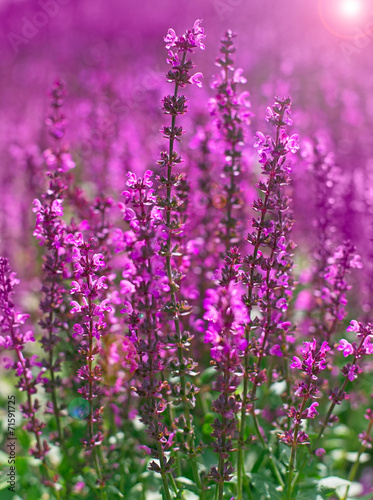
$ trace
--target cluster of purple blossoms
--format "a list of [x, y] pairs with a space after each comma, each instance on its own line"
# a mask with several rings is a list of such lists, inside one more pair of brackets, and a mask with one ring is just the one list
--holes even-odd
[[[287, 158], [288, 152], [295, 153], [299, 147], [297, 135], [288, 136], [285, 129], [287, 125], [291, 125], [290, 112], [291, 100], [277, 98], [272, 108], [268, 108], [266, 120], [276, 129], [274, 139], [258, 131], [255, 145], [258, 149], [264, 180], [260, 180], [257, 186], [263, 197], [254, 201], [252, 209], [260, 215], [252, 220], [252, 229], [247, 238], [251, 251], [243, 259], [243, 269], [242, 282], [247, 288], [247, 293], [242, 296], [242, 300], [247, 310], [248, 319], [245, 323], [245, 337], [247, 344], [244, 351], [243, 370], [243, 386], [238, 464], [238, 472], [239, 492], [242, 488], [243, 472], [243, 452], [247, 411], [252, 414], [257, 434], [264, 446], [265, 442], [259, 427], [255, 405], [257, 388], [267, 380], [266, 369], [262, 367], [263, 360], [267, 355], [283, 357], [285, 347], [293, 339], [288, 333], [291, 324], [285, 317], [288, 302], [292, 295], [292, 290], [294, 286], [291, 271], [293, 264], [291, 257], [294, 244], [287, 238], [293, 224], [289, 207], [289, 198], [285, 189], [289, 185], [291, 168]], [[249, 393], [249, 380], [253, 384]], [[252, 356], [257, 360], [252, 362]], [[260, 315], [256, 314], [259, 308]]]
[[[103, 292], [107, 288], [106, 277], [99, 272], [105, 265], [102, 254], [94, 252], [97, 244], [92, 237], [89, 241], [85, 241], [82, 233], [70, 234], [66, 238], [66, 243], [72, 246], [72, 257], [75, 279], [71, 283], [71, 289], [70, 293], [78, 299], [70, 302], [71, 308], [70, 312], [75, 320], [72, 336], [79, 341], [78, 352], [85, 360], [85, 364], [77, 370], [77, 378], [84, 382], [78, 391], [89, 404], [89, 413], [87, 417], [88, 431], [88, 438], [83, 439], [83, 445], [88, 452], [94, 450], [98, 477], [100, 482], [102, 481], [102, 473], [95, 449], [102, 443], [103, 435], [100, 429], [102, 417], [103, 407], [94, 407], [94, 399], [100, 395], [100, 382], [102, 378], [102, 366], [95, 361], [101, 350], [99, 342], [101, 337], [105, 332], [106, 324], [105, 314], [111, 311], [110, 300], [103, 297]], [[98, 431], [94, 430], [96, 426], [100, 427]]]
[[157, 200], [151, 179], [153, 175], [153, 171], [146, 171], [143, 177], [138, 177], [133, 173], [128, 173], [127, 188], [122, 194], [125, 198], [124, 219], [130, 226], [131, 230], [126, 233], [126, 247], [128, 254], [128, 260], [122, 275], [124, 279], [121, 283], [122, 291], [126, 291], [124, 306], [121, 312], [127, 314], [126, 321], [128, 325], [130, 338], [134, 343], [137, 353], [136, 392], [141, 399], [140, 411], [141, 421], [145, 424], [147, 433], [151, 440], [151, 444], [155, 443], [156, 448], [152, 449], [147, 446], [142, 446], [143, 450], [159, 460], [159, 465], [153, 461], [149, 465], [149, 469], [161, 474], [165, 490], [169, 489], [167, 475], [171, 472], [174, 458], [166, 459], [165, 454], [173, 444], [174, 432], [170, 432], [164, 423], [164, 413], [168, 406], [167, 389], [164, 372], [166, 361], [165, 340], [163, 336], [160, 311], [164, 294], [170, 290], [162, 259], [158, 255], [162, 239], [161, 229], [162, 215], [156, 204]]
[[242, 325], [247, 321], [247, 315], [241, 299], [242, 291], [239, 284], [242, 266], [242, 258], [237, 247], [231, 246], [239, 241], [238, 232], [239, 215], [237, 209], [242, 207], [240, 180], [241, 171], [242, 151], [244, 140], [244, 126], [250, 122], [251, 112], [248, 92], [238, 93], [238, 85], [246, 82], [241, 69], [234, 69], [232, 56], [235, 50], [233, 39], [235, 35], [229, 30], [221, 41], [220, 54], [215, 64], [222, 70], [211, 86], [217, 93], [215, 98], [210, 99], [209, 108], [215, 129], [214, 138], [215, 146], [219, 145], [221, 150], [219, 159], [224, 156], [224, 166], [220, 175], [222, 182], [218, 189], [219, 199], [207, 191], [206, 193], [213, 201], [213, 206], [219, 209], [218, 231], [214, 228], [214, 236], [219, 245], [220, 255], [224, 255], [224, 268], [216, 268], [211, 278], [220, 285], [216, 288], [207, 288], [203, 304], [203, 318], [207, 323], [204, 343], [212, 343], [211, 354], [212, 362], [218, 374], [212, 388], [220, 394], [212, 403], [212, 410], [220, 416], [212, 424], [214, 441], [213, 448], [219, 457], [218, 465], [211, 468], [209, 477], [216, 482], [219, 498], [223, 495], [224, 483], [230, 481], [234, 470], [231, 455], [233, 451], [237, 451], [238, 432], [236, 415], [241, 409], [241, 399], [235, 394], [241, 381], [242, 373], [241, 358], [247, 343]]
[[340, 175], [340, 171], [335, 164], [334, 155], [328, 151], [323, 141], [320, 139], [313, 142], [309, 141], [305, 141], [302, 148], [302, 156], [309, 165], [309, 169], [314, 182], [315, 216], [313, 222], [316, 230], [317, 240], [317, 245], [314, 252], [314, 256], [316, 267], [315, 283], [319, 285], [320, 279], [323, 281], [323, 275], [327, 266], [327, 262], [332, 253], [337, 230], [335, 226], [335, 180]]
[[314, 294], [316, 301], [314, 309], [315, 311], [312, 327], [315, 335], [319, 338], [329, 341], [336, 331], [338, 326], [346, 316], [346, 310], [347, 300], [346, 293], [351, 287], [347, 282], [346, 277], [353, 268], [362, 269], [362, 263], [359, 255], [355, 254], [355, 248], [349, 241], [342, 245], [338, 246], [332, 256], [327, 259], [326, 267], [322, 276], [324, 281], [319, 288], [315, 290]]
[[[291, 324], [285, 319], [284, 314], [288, 306], [288, 302], [292, 295], [293, 281], [291, 271], [293, 264], [291, 257], [294, 244], [287, 239], [293, 223], [289, 209], [289, 199], [285, 189], [289, 184], [291, 170], [286, 158], [289, 152], [295, 153], [298, 148], [298, 136], [295, 134], [289, 137], [284, 128], [292, 123], [289, 115], [290, 99], [276, 99], [275, 105], [268, 109], [267, 121], [275, 127], [275, 139], [257, 132], [257, 141], [255, 145], [258, 149], [263, 174], [266, 179], [258, 183], [257, 188], [263, 193], [263, 197], [254, 201], [252, 209], [260, 215], [252, 220], [253, 229], [248, 235], [247, 240], [253, 250], [243, 259], [245, 272], [241, 280], [247, 288], [247, 294], [243, 295], [242, 300], [248, 311], [249, 319], [245, 326], [246, 339], [248, 343], [245, 354], [245, 379], [249, 379], [253, 382], [252, 399], [255, 398], [256, 387], [267, 379], [265, 372], [261, 367], [263, 357], [269, 354], [283, 357], [282, 346], [292, 339], [286, 337]], [[249, 366], [249, 352], [258, 358], [257, 362]], [[261, 317], [254, 315], [256, 306], [261, 311]], [[244, 408], [250, 403], [245, 392]], [[260, 334], [252, 335], [257, 329]]]
[[297, 444], [309, 444], [309, 438], [306, 432], [298, 430], [304, 420], [315, 418], [318, 413], [316, 409], [319, 403], [313, 402], [307, 407], [308, 401], [319, 397], [320, 389], [317, 383], [320, 373], [327, 368], [326, 354], [332, 349], [325, 340], [319, 348], [315, 339], [311, 342], [304, 342], [300, 352], [303, 359], [301, 359], [297, 356], [294, 356], [290, 368], [300, 370], [305, 379], [296, 383], [293, 389], [295, 396], [302, 399], [297, 408], [291, 406], [288, 410], [287, 414], [292, 420], [291, 428], [284, 431], [284, 433], [279, 435], [281, 441], [291, 446], [295, 451]]
[[[0, 257], [0, 348], [13, 351], [14, 359], [2, 358], [19, 379], [17, 387], [27, 396], [20, 408], [27, 423], [24, 428], [36, 436], [30, 454], [44, 461], [49, 448], [42, 436], [44, 427], [58, 430], [48, 437], [67, 457], [68, 429], [63, 427], [64, 399], [78, 391], [87, 411], [78, 414], [88, 423], [82, 446], [95, 467], [102, 500], [110, 492], [135, 497], [161, 485], [164, 499], [183, 498], [189, 488], [205, 500], [215, 494], [215, 500], [256, 498], [265, 479], [267, 492], [281, 491], [288, 500], [296, 497], [303, 468], [298, 457], [303, 452], [305, 461], [323, 456], [325, 449], [316, 447], [328, 424], [338, 421], [333, 409], [349, 397], [345, 388], [366, 370], [360, 360], [373, 353], [373, 326], [353, 320], [347, 329], [348, 335], [331, 345], [347, 315], [348, 272], [363, 265], [352, 244], [337, 245], [337, 223], [334, 215], [336, 170], [333, 159], [320, 144], [312, 145], [308, 155], [317, 188], [316, 204], [318, 237], [314, 257], [314, 275], [305, 292], [314, 297], [302, 330], [312, 341], [303, 341], [294, 322], [300, 317], [291, 304], [294, 292], [291, 196], [291, 155], [298, 152], [298, 134], [289, 135], [291, 98], [276, 98], [265, 119], [273, 129], [273, 136], [257, 131], [255, 144], [261, 168], [254, 195], [256, 170], [247, 168], [250, 149], [243, 146], [252, 116], [248, 92], [239, 90], [246, 81], [241, 68], [234, 68], [234, 34], [228, 30], [221, 41], [220, 54], [216, 62], [220, 72], [213, 82], [214, 96], [209, 102], [210, 117], [200, 112], [193, 116], [197, 129], [199, 156], [180, 155], [177, 147], [185, 132], [178, 119], [187, 112], [187, 98], [179, 92], [191, 84], [201, 87], [202, 73], [192, 71], [195, 63], [188, 57], [197, 49], [204, 50], [204, 31], [199, 20], [180, 37], [170, 28], [165, 38], [169, 68], [165, 78], [174, 88], [162, 101], [162, 111], [171, 121], [161, 129], [167, 146], [160, 156], [156, 173], [143, 169], [142, 154], [126, 155], [127, 179], [120, 209], [124, 219], [114, 226], [114, 200], [104, 193], [113, 182], [109, 174], [97, 187], [98, 196], [92, 200], [72, 182], [73, 161], [65, 144], [65, 118], [61, 111], [65, 86], [57, 80], [52, 91], [52, 111], [47, 120], [53, 144], [44, 154], [48, 179], [48, 189], [34, 201], [36, 224], [34, 235], [42, 247], [43, 281], [41, 306], [44, 359], [26, 355], [35, 333], [22, 330], [28, 316], [16, 312], [10, 296], [17, 281], [6, 260]], [[97, 486], [79, 479], [73, 487], [65, 482], [66, 496], [98, 494]], [[112, 158], [103, 156], [107, 143], [93, 159], [95, 172], [110, 173]], [[372, 446], [373, 411], [364, 414], [370, 425], [359, 436], [364, 449]], [[46, 389], [45, 424], [36, 417], [41, 405], [35, 397], [39, 385]], [[333, 360], [339, 350], [349, 362], [339, 372]], [[85, 473], [84, 454], [79, 453], [77, 473]], [[329, 408], [320, 423], [315, 417], [323, 414], [322, 405], [329, 395]], [[291, 447], [289, 463], [284, 463], [283, 443]], [[248, 212], [250, 228], [247, 237], [241, 235]], [[116, 155], [118, 179], [122, 174], [122, 156]], [[188, 177], [178, 169], [188, 157]], [[310, 429], [319, 425], [319, 434], [314, 441]], [[341, 375], [340, 387], [333, 389], [333, 379]], [[204, 465], [198, 464], [199, 455], [206, 449]], [[71, 282], [70, 310], [66, 280]], [[69, 419], [74, 431], [82, 425]], [[249, 462], [257, 455], [257, 461], [250, 471]], [[211, 464], [211, 449], [218, 458]], [[194, 175], [196, 165], [202, 178]], [[148, 456], [141, 460], [139, 450]]]
[[[43, 460], [50, 448], [46, 440], [41, 438], [45, 423], [39, 420], [36, 415], [37, 412], [41, 407], [39, 400], [34, 396], [37, 392], [37, 385], [44, 382], [44, 375], [46, 368], [42, 367], [42, 363], [37, 360], [38, 356], [34, 355], [30, 356], [24, 354], [24, 348], [31, 342], [35, 342], [34, 333], [29, 330], [24, 332], [22, 327], [30, 315], [17, 312], [11, 296], [14, 292], [14, 286], [20, 282], [16, 277], [15, 273], [11, 272], [8, 259], [0, 257], [0, 347], [11, 351], [15, 351], [16, 359], [3, 358], [5, 368], [13, 370], [19, 379], [16, 387], [26, 394], [26, 401], [19, 406], [23, 417], [28, 421], [23, 428], [35, 436], [36, 442], [29, 450], [30, 454], [37, 458]], [[41, 368], [36, 376], [32, 372], [35, 367]]]
[[373, 354], [373, 326], [369, 323], [365, 325], [352, 319], [350, 326], [347, 329], [348, 332], [356, 332], [356, 338], [359, 339], [359, 343], [354, 341], [351, 343], [344, 339], [340, 339], [337, 349], [343, 352], [344, 358], [350, 355], [354, 356], [353, 362], [346, 365], [342, 368], [342, 374], [351, 381], [355, 380], [362, 371], [361, 367], [358, 366], [357, 361], [366, 355]]
[[215, 438], [213, 449], [219, 456], [219, 462], [218, 467], [212, 466], [209, 476], [218, 484], [219, 498], [223, 497], [224, 483], [231, 480], [234, 469], [231, 462], [231, 453], [238, 450], [234, 444], [238, 439], [237, 420], [236, 415], [241, 411], [241, 398], [235, 393], [242, 379], [242, 356], [247, 344], [242, 326], [243, 320], [247, 319], [242, 315], [242, 302], [240, 301], [239, 290], [235, 285], [239, 282], [242, 263], [242, 258], [237, 248], [233, 247], [228, 252], [224, 260], [225, 266], [220, 272], [219, 290], [216, 294], [217, 301], [213, 305], [210, 297], [207, 310], [204, 317], [212, 322], [206, 334], [205, 339], [213, 344], [211, 351], [212, 363], [219, 374], [212, 387], [219, 395], [217, 399], [212, 402], [212, 410], [219, 415], [221, 419], [215, 419], [212, 425], [213, 429], [211, 436]]
[[250, 124], [253, 114], [250, 110], [251, 104], [248, 91], [238, 92], [239, 85], [246, 83], [246, 79], [241, 68], [234, 69], [233, 53], [236, 51], [233, 40], [237, 36], [228, 30], [221, 42], [220, 52], [221, 56], [217, 58], [216, 65], [221, 68], [221, 72], [214, 80], [211, 85], [217, 93], [215, 97], [209, 100], [209, 110], [218, 133], [215, 140], [223, 143], [224, 166], [221, 176], [225, 183], [221, 188], [219, 206], [224, 208], [219, 237], [225, 243], [226, 251], [231, 244], [236, 244], [239, 240], [237, 232], [237, 226], [240, 218], [239, 211], [243, 205], [239, 182], [241, 173], [242, 149], [245, 133], [245, 127]]
[[69, 185], [66, 172], [75, 166], [74, 165], [65, 146], [61, 142], [64, 136], [64, 127], [65, 119], [61, 111], [64, 94], [64, 84], [56, 80], [51, 92], [52, 100], [51, 105], [52, 111], [47, 120], [50, 135], [55, 140], [52, 149], [46, 150], [44, 156], [48, 168], [47, 175], [50, 179], [48, 188], [42, 196], [43, 203], [38, 199], [34, 200], [34, 211], [36, 215], [36, 226], [33, 235], [38, 239], [44, 250], [43, 263], [43, 286], [42, 290], [44, 297], [39, 304], [44, 315], [39, 324], [46, 333], [40, 341], [47, 356], [43, 361], [43, 365], [49, 373], [49, 378], [45, 378], [45, 391], [51, 393], [52, 401], [48, 402], [46, 411], [54, 414], [57, 426], [57, 432], [56, 437], [60, 443], [63, 442], [63, 433], [61, 425], [61, 407], [58, 402], [56, 387], [60, 385], [61, 379], [57, 373], [61, 371], [61, 366], [64, 356], [62, 352], [56, 353], [60, 339], [59, 332], [62, 325], [60, 317], [63, 310], [63, 300], [66, 291], [62, 281], [69, 275], [66, 265], [70, 259], [65, 244], [67, 226], [63, 218], [63, 200]]
[[191, 313], [191, 308], [186, 300], [181, 300], [180, 283], [183, 278], [183, 274], [177, 264], [177, 260], [182, 254], [182, 233], [185, 226], [182, 206], [185, 201], [183, 194], [186, 190], [184, 175], [176, 172], [175, 169], [183, 160], [174, 148], [175, 141], [179, 141], [184, 131], [182, 127], [177, 124], [177, 118], [187, 112], [186, 97], [178, 93], [180, 88], [192, 83], [200, 85], [201, 72], [190, 76], [190, 72], [194, 65], [188, 54], [199, 48], [204, 49], [202, 42], [205, 36], [200, 25], [201, 21], [197, 19], [192, 30], [186, 31], [184, 35], [178, 37], [173, 30], [169, 30], [165, 40], [169, 55], [168, 62], [172, 67], [166, 76], [168, 82], [174, 84], [174, 94], [164, 97], [162, 109], [164, 114], [171, 116], [171, 125], [163, 127], [163, 135], [168, 141], [168, 151], [163, 151], [158, 162], [159, 166], [167, 171], [157, 176], [161, 194], [157, 198], [157, 207], [163, 211], [162, 224], [163, 239], [158, 255], [163, 256], [164, 267], [168, 279], [169, 293], [164, 297], [165, 302], [162, 308], [164, 316], [164, 327], [168, 330], [167, 341], [170, 354], [167, 365], [173, 377], [177, 377], [179, 381], [170, 385], [171, 396], [176, 406], [181, 402], [183, 413], [173, 422], [180, 428], [186, 428], [180, 446], [191, 458], [194, 478], [197, 484], [201, 489], [201, 482], [196, 462], [196, 450], [194, 442], [194, 434], [190, 410], [195, 406], [195, 396], [199, 389], [191, 382], [187, 381], [187, 377], [193, 375], [196, 364], [193, 358], [186, 356], [192, 336], [187, 330], [183, 330], [181, 318]]

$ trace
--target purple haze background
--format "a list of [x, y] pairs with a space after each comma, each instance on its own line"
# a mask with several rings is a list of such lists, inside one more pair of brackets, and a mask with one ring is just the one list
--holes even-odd
[[[170, 26], [180, 34], [198, 18], [203, 19], [206, 36], [206, 51], [197, 55], [197, 70], [204, 73], [203, 89], [189, 88], [189, 112], [185, 119], [186, 136], [183, 141], [184, 167], [188, 169], [189, 143], [196, 131], [195, 120], [208, 115], [207, 100], [214, 94], [209, 84], [217, 71], [214, 63], [221, 37], [228, 28], [237, 33], [236, 65], [243, 68], [248, 81], [245, 87], [250, 92], [254, 116], [247, 144], [247, 154], [254, 173], [259, 170], [252, 147], [256, 130], [262, 128], [266, 107], [272, 104], [275, 95], [290, 95], [293, 100], [293, 132], [299, 132], [302, 148], [294, 169], [294, 185], [295, 239], [299, 246], [299, 254], [307, 259], [316, 236], [314, 188], [307, 164], [301, 157], [309, 138], [322, 137], [340, 169], [334, 181], [333, 217], [337, 233], [336, 242], [350, 238], [367, 264], [364, 276], [368, 284], [371, 274], [368, 258], [371, 253], [373, 202], [370, 184], [373, 169], [372, 132], [373, 102], [373, 78], [370, 35], [361, 37], [362, 31], [371, 18], [369, 11], [361, 22], [343, 26], [342, 33], [349, 38], [338, 37], [325, 27], [318, 11], [325, 1], [307, 0], [301, 2], [264, 0], [259, 2], [238, 0], [216, 0], [179, 2], [163, 1], [76, 1], [52, 2], [55, 8], [46, 12], [45, 1], [4, 1], [0, 3], [1, 43], [0, 105], [2, 110], [0, 141], [1, 160], [0, 183], [2, 206], [0, 214], [0, 253], [10, 257], [13, 266], [30, 287], [36, 274], [35, 261], [38, 252], [32, 233], [34, 222], [32, 200], [42, 192], [44, 184], [43, 152], [48, 146], [45, 118], [49, 103], [48, 90], [57, 75], [66, 82], [68, 95], [65, 104], [65, 113], [68, 120], [66, 138], [78, 167], [77, 174], [82, 187], [91, 195], [104, 192], [119, 200], [125, 183], [125, 172], [130, 170], [140, 173], [155, 166], [163, 141], [159, 131], [163, 123], [160, 107], [161, 96], [168, 91], [164, 76], [166, 69], [163, 37]], [[44, 26], [25, 32], [35, 20]], [[30, 36], [20, 42], [22, 31]], [[333, 17], [329, 15], [328, 21], [333, 29]]]

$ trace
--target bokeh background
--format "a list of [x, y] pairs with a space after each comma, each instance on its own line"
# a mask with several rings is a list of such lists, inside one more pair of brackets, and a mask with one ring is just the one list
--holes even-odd
[[[196, 55], [197, 71], [204, 72], [204, 88], [188, 88], [190, 112], [185, 119], [186, 134], [182, 148], [187, 160], [199, 117], [208, 117], [207, 100], [214, 94], [209, 84], [217, 69], [214, 63], [222, 35], [228, 28], [238, 33], [236, 63], [244, 70], [255, 116], [247, 142], [247, 156], [252, 159], [252, 169], [258, 168], [252, 149], [255, 131], [264, 128], [265, 107], [272, 104], [275, 95], [290, 95], [293, 100], [293, 133], [299, 133], [303, 147], [309, 139], [322, 138], [340, 170], [335, 180], [334, 217], [340, 241], [349, 237], [367, 259], [370, 251], [372, 227], [373, 115], [373, 6], [371, 0], [278, 0], [189, 0], [184, 2], [143, 0], [139, 2], [124, 0], [1, 0], [0, 5], [1, 46], [0, 59], [0, 200], [0, 253], [10, 257], [12, 265], [23, 280], [32, 286], [37, 248], [32, 233], [34, 222], [32, 200], [44, 189], [43, 151], [49, 146], [45, 123], [49, 103], [48, 90], [56, 77], [63, 78], [67, 87], [65, 113], [68, 120], [66, 139], [77, 165], [77, 177], [83, 188], [92, 196], [101, 192], [119, 199], [128, 169], [141, 172], [154, 166], [162, 145], [160, 99], [168, 91], [164, 76], [167, 68], [163, 37], [170, 26], [180, 33], [190, 27], [197, 18], [202, 19], [206, 35], [206, 50]], [[313, 223], [314, 192], [307, 165], [300, 155], [294, 169], [295, 238], [302, 248], [311, 248], [315, 237]]]

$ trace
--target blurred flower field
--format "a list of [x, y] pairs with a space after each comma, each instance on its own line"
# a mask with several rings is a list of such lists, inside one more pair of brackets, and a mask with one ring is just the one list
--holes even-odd
[[202, 2], [70, 0], [1, 0], [0, 7], [2, 42], [0, 46], [0, 161], [0, 436], [0, 498], [16, 500], [83, 499], [174, 500], [322, 500], [373, 499], [372, 460], [373, 392], [373, 62], [372, 58], [373, 14], [369, 0], [279, 0], [206, 0]]

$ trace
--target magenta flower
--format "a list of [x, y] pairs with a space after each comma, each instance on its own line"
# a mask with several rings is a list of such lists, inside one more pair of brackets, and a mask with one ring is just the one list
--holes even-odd
[[306, 411], [306, 416], [305, 418], [311, 419], [315, 418], [315, 416], [319, 414], [316, 409], [317, 406], [319, 406], [319, 403], [315, 402], [310, 405], [310, 406]]
[[203, 74], [201, 72], [197, 72], [189, 78], [189, 82], [192, 84], [196, 84], [198, 87], [202, 87], [201, 77], [202, 78], [203, 78]]
[[[344, 358], [345, 357], [347, 357], [349, 355], [354, 353], [354, 349], [352, 345], [347, 340], [343, 339], [341, 339], [337, 347], [338, 350], [343, 351]], [[352, 331], [350, 330], [346, 329], [348, 330], [346, 331]]]
[[350, 331], [358, 332], [359, 330], [359, 324], [356, 320], [352, 320], [346, 330], [347, 331], [349, 332]]

